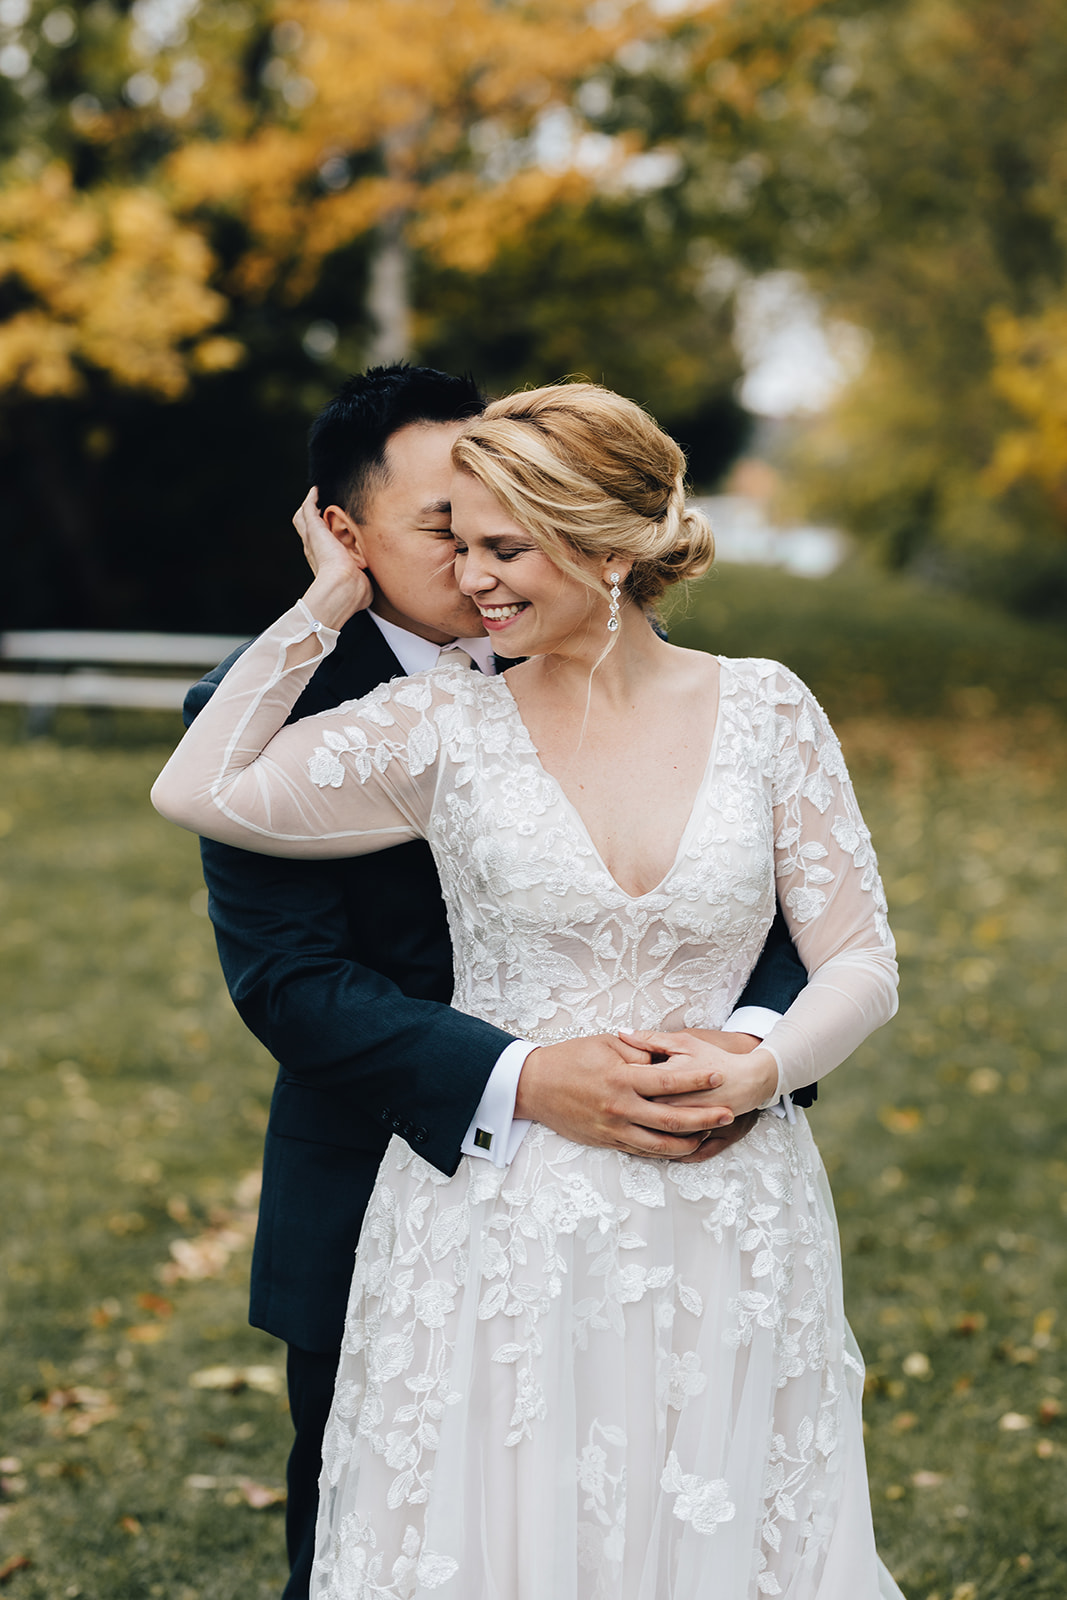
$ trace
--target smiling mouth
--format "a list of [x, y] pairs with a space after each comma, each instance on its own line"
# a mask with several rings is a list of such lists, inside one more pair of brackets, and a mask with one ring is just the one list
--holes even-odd
[[530, 602], [519, 602], [514, 604], [491, 607], [478, 607], [484, 620], [501, 622], [510, 620], [529, 607]]

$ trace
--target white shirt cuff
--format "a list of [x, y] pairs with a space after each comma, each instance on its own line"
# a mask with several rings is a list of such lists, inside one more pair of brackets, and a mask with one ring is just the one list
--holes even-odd
[[723, 1026], [723, 1032], [742, 1032], [764, 1039], [781, 1019], [781, 1014], [771, 1009], [758, 1006], [743, 1006], [734, 1011]]
[[514, 1118], [514, 1111], [520, 1074], [528, 1055], [538, 1046], [525, 1040], [515, 1040], [505, 1048], [491, 1072], [473, 1119], [461, 1146], [462, 1154], [488, 1159], [500, 1169], [510, 1165], [531, 1122]]

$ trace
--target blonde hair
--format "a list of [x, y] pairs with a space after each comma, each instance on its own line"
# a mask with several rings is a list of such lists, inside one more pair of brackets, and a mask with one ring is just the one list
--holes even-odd
[[494, 401], [467, 425], [452, 449], [453, 464], [479, 480], [557, 565], [599, 592], [602, 586], [575, 557], [629, 559], [633, 565], [622, 587], [626, 597], [643, 608], [653, 606], [671, 585], [706, 573], [714, 557], [714, 539], [706, 517], [685, 507], [685, 458], [679, 446], [636, 404], [600, 386], [583, 381], [542, 387]]

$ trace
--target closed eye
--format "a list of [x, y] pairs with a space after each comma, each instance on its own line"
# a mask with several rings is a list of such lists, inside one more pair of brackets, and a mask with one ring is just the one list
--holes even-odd
[[[496, 545], [490, 541], [486, 541], [485, 548], [486, 555], [503, 563], [511, 562], [521, 556], [534, 550], [534, 546], [518, 546]], [[461, 539], [453, 535], [454, 550], [457, 557], [467, 556], [469, 547]]]

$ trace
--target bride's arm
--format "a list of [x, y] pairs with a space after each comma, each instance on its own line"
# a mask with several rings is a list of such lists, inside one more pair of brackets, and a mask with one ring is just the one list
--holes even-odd
[[730, 1057], [691, 1034], [627, 1034], [634, 1043], [669, 1055], [674, 1066], [704, 1063], [722, 1070], [724, 1085], [713, 1098], [738, 1114], [774, 1103], [782, 1094], [817, 1081], [851, 1055], [861, 1042], [892, 1017], [897, 1009], [895, 948], [886, 918], [886, 902], [870, 837], [859, 809], [838, 742], [823, 711], [805, 686], [784, 667], [764, 684], [775, 721], [777, 741], [772, 787], [777, 888], [786, 923], [809, 977], [805, 987], [757, 1048], [747, 1055]]
[[897, 1010], [897, 970], [894, 941], [888, 925], [886, 901], [875, 855], [836, 737], [822, 709], [799, 679], [781, 667], [776, 715], [781, 732], [774, 784], [775, 858], [779, 899], [796, 948], [810, 976], [807, 985], [763, 1042], [779, 1068], [776, 1096], [820, 1079], [849, 1056], [867, 1036], [890, 1020]]
[[152, 789], [152, 802], [165, 817], [207, 838], [266, 854], [313, 857], [360, 854], [422, 836], [425, 784], [415, 784], [406, 723], [413, 721], [413, 708], [405, 708], [402, 721], [391, 707], [388, 685], [358, 702], [285, 726], [293, 705], [321, 661], [333, 650], [341, 626], [360, 605], [367, 578], [339, 545], [340, 557], [324, 561], [307, 593], [241, 656], [184, 737]]

